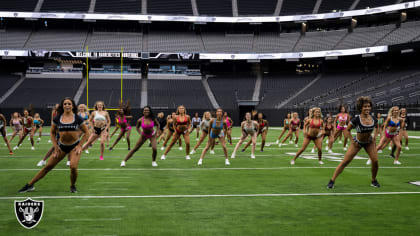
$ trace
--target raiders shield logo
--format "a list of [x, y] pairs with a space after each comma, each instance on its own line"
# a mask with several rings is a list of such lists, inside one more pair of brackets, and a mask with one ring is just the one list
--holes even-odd
[[30, 198], [29, 198], [24, 201], [14, 201], [15, 211], [15, 212], [17, 219], [22, 226], [28, 229], [31, 229], [35, 227], [40, 221], [42, 217], [44, 205], [44, 201], [35, 201]]

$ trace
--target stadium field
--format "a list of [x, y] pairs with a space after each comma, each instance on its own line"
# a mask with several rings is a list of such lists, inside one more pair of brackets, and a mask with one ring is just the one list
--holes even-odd
[[[127, 163], [127, 167], [120, 167], [120, 163], [127, 153], [127, 142], [120, 142], [112, 152], [106, 149], [103, 162], [99, 160], [99, 142], [95, 144], [88, 154], [83, 153], [79, 164], [78, 193], [69, 193], [69, 171], [64, 160], [42, 180], [35, 185], [35, 191], [21, 194], [16, 192], [34, 176], [39, 169], [36, 165], [51, 146], [46, 135], [31, 151], [29, 141], [25, 140], [14, 156], [9, 156], [7, 149], [0, 141], [0, 180], [1, 184], [0, 199], [0, 235], [293, 235], [417, 235], [420, 231], [420, 187], [408, 182], [420, 181], [420, 132], [409, 131], [410, 141], [410, 150], [403, 149], [400, 159], [403, 165], [395, 166], [387, 148], [379, 156], [379, 171], [378, 178], [381, 188], [370, 187], [370, 167], [366, 165], [367, 154], [362, 150], [337, 180], [334, 189], [326, 189], [327, 184], [344, 153], [342, 144], [335, 143], [332, 155], [323, 150], [325, 164], [320, 166], [310, 148], [305, 151], [302, 158], [297, 159], [295, 167], [290, 165], [290, 161], [298, 148], [288, 143], [280, 148], [274, 143], [281, 130], [270, 128], [267, 138], [268, 145], [262, 153], [258, 142], [255, 159], [250, 158], [250, 147], [244, 152], [239, 152], [229, 166], [225, 166], [223, 154], [220, 145], [216, 146], [214, 155], [207, 153], [202, 166], [196, 166], [204, 144], [190, 160], [185, 160], [185, 145], [181, 152], [176, 144], [163, 162], [160, 157], [163, 152], [158, 144], [158, 168], [151, 167], [151, 148], [145, 145]], [[45, 202], [42, 221], [33, 229], [29, 230], [22, 227], [16, 219], [14, 211], [14, 200], [23, 200], [28, 197]], [[228, 145], [229, 157], [240, 135], [238, 127], [233, 129], [234, 145]], [[131, 132], [132, 147], [137, 140], [138, 134]], [[195, 131], [191, 136], [191, 146], [195, 145]], [[298, 143], [303, 141], [302, 133]], [[17, 143], [16, 137], [11, 145]]]

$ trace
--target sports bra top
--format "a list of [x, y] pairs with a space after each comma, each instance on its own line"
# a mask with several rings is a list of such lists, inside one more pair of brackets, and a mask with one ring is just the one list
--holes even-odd
[[34, 122], [35, 125], [39, 125], [40, 123], [40, 121], [35, 119]]
[[122, 119], [119, 115], [117, 118], [118, 125], [119, 124], [126, 124], [127, 122], [127, 120], [125, 116], [122, 117]]
[[371, 125], [366, 125], [362, 123], [360, 116], [356, 117], [354, 117], [350, 122], [351, 125], [356, 128], [358, 134], [359, 133], [371, 133], [374, 129], [377, 123], [377, 119], [371, 116], [371, 118], [373, 121]]
[[247, 126], [248, 122], [245, 122], [243, 130], [247, 133], [251, 133], [255, 131], [256, 129], [255, 125], [253, 121], [251, 121], [251, 126]]
[[296, 126], [299, 124], [299, 120], [296, 122], [295, 123], [293, 119], [291, 122], [291, 125]]
[[210, 122], [210, 120], [208, 120], [204, 119], [203, 121], [202, 119], [201, 125], [202, 123], [202, 128], [203, 130], [207, 130], [209, 126]]
[[144, 121], [144, 117], [142, 117], [141, 124], [142, 129], [145, 130], [149, 130], [153, 129], [154, 125], [154, 121], [152, 119], [150, 123], [151, 124], [145, 124]]
[[339, 114], [338, 118], [338, 122], [346, 122], [347, 120], [348, 115], [347, 114], [343, 115]]
[[229, 120], [231, 119], [228, 117], [226, 117], [226, 119], [227, 127], [231, 127], [231, 124]]
[[264, 121], [263, 119], [261, 123], [259, 122], [258, 121], [260, 129], [263, 129], [265, 127], [266, 123]]
[[397, 122], [399, 123], [395, 123], [392, 119], [393, 118], [391, 118], [388, 124], [389, 127], [396, 127], [400, 126], [400, 121]]
[[318, 124], [314, 124], [314, 119], [311, 119], [311, 121], [309, 127], [311, 128], [315, 128], [319, 129], [321, 127], [322, 121], [323, 120], [319, 120], [319, 123]]
[[221, 120], [220, 125], [221, 126], [216, 126], [217, 120], [218, 119], [214, 119], [212, 126], [213, 129], [223, 129], [223, 123]]
[[180, 117], [178, 114], [177, 119], [177, 125], [187, 125], [188, 123], [188, 121], [187, 116], [184, 116], [184, 119], [181, 123], [180, 118]]
[[83, 120], [80, 116], [76, 115], [74, 115], [73, 121], [69, 123], [63, 123], [62, 120], [62, 115], [58, 116], [56, 116], [53, 121], [53, 125], [54, 123], [56, 125], [59, 132], [64, 131], [76, 131], [80, 130], [80, 125], [83, 124]]
[[89, 116], [86, 112], [84, 116], [80, 115], [83, 113], [79, 113], [79, 116], [84, 120], [88, 120]]
[[95, 112], [94, 121], [105, 121], [106, 119], [104, 115], [100, 114], [97, 112]]

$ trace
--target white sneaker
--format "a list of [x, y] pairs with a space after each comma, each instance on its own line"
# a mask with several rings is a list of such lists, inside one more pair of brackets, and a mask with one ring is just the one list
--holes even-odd
[[89, 151], [87, 150], [84, 151], [86, 152], [84, 153], [89, 154]]
[[51, 140], [48, 140], [48, 143], [51, 143]]
[[215, 154], [214, 150], [210, 150], [210, 154]]
[[339, 140], [339, 144], [342, 144], [342, 142], [343, 141]]
[[368, 159], [366, 163], [366, 165], [371, 165], [371, 159]]
[[30, 137], [29, 136], [28, 141], [30, 141]]
[[407, 146], [406, 145], [405, 150], [409, 150], [409, 147]]
[[232, 153], [231, 156], [232, 159], [235, 159], [236, 153]]
[[154, 161], [152, 161], [152, 167], [158, 167], [158, 164]]
[[274, 143], [279, 144], [279, 140], [275, 140], [277, 141]]
[[400, 162], [396, 160], [395, 162], [394, 160], [394, 165], [401, 165], [401, 162]]
[[41, 141], [41, 137], [40, 139], [38, 136], [37, 141]]
[[190, 153], [190, 155], [192, 155], [196, 153], [197, 152], [193, 149]]
[[70, 166], [70, 161], [67, 161], [66, 164], [66, 166]]
[[179, 150], [183, 150], [183, 147], [179, 147]]
[[296, 149], [298, 146], [298, 144], [295, 144]]
[[289, 141], [289, 144], [293, 144], [293, 141]]
[[295, 165], [295, 161], [293, 160], [291, 160], [290, 164], [293, 165]]
[[124, 161], [122, 161], [120, 165], [121, 167], [125, 167], [126, 166], [126, 162]]
[[197, 164], [197, 165], [201, 166], [202, 164], [202, 159], [200, 158]]
[[124, 137], [122, 141], [125, 142], [126, 140]]
[[283, 145], [281, 143], [277, 146], [279, 146], [279, 148]]
[[186, 160], [190, 160], [191, 159], [189, 155], [187, 155], [186, 158]]
[[347, 151], [347, 147], [344, 147], [343, 150], [346, 151]]
[[311, 151], [311, 153], [315, 153], [315, 149], [313, 148]]
[[325, 163], [323, 161], [319, 161], [319, 164], [322, 165]]
[[159, 149], [163, 151], [163, 150], [166, 148], [162, 146], [162, 147]]
[[255, 159], [255, 155], [252, 155], [251, 153], [251, 159]]
[[388, 149], [391, 150], [392, 150], [391, 146], [389, 146]]
[[164, 156], [163, 154], [161, 157], [161, 160], [165, 160], [166, 158], [165, 154]]
[[42, 160], [38, 162], [37, 166], [40, 167], [46, 164], [46, 163], [47, 162]]
[[331, 149], [328, 149], [328, 153], [331, 154], [333, 153]]
[[225, 165], [230, 165], [230, 163], [228, 159], [225, 159]]
[[199, 141], [199, 139], [197, 138], [194, 140]]
[[378, 153], [383, 153], [383, 151], [382, 150], [378, 150], [377, 154]]
[[19, 149], [18, 148], [18, 146], [16, 146], [12, 149], [15, 150]]
[[327, 151], [329, 151], [328, 145], [325, 149]]
[[328, 138], [325, 143], [328, 144], [329, 142]]
[[31, 150], [35, 150], [35, 146], [34, 148], [32, 145]]

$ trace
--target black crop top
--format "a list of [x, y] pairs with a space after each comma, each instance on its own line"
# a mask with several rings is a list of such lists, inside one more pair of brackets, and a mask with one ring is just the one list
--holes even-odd
[[62, 123], [61, 120], [61, 116], [57, 115], [54, 119], [52, 123], [56, 125], [59, 132], [64, 131], [76, 131], [80, 129], [80, 125], [83, 123], [83, 119], [78, 115], [74, 115], [74, 119], [73, 122], [69, 123]]
[[356, 127], [357, 133], [370, 133], [373, 131], [377, 124], [377, 119], [371, 116], [371, 117], [373, 121], [372, 125], [368, 126], [362, 124], [360, 116], [356, 116], [358, 117], [354, 117], [350, 122], [355, 129]]

